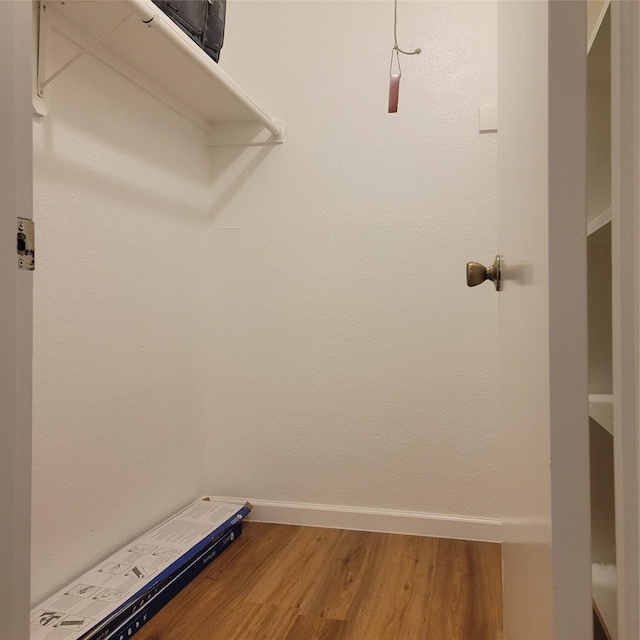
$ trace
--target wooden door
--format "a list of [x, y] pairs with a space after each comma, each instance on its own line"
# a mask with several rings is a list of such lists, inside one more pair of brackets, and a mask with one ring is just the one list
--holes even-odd
[[30, 582], [30, 540], [31, 426], [32, 272], [18, 270], [16, 249], [17, 217], [32, 218], [31, 72], [31, 3], [11, 0], [0, 2], [0, 640], [27, 640], [29, 636]]
[[498, 248], [505, 261], [504, 290], [499, 293], [500, 401], [501, 405], [504, 537], [503, 561], [505, 637], [519, 640], [586, 639], [592, 637], [591, 598], [587, 382], [585, 157], [586, 153], [586, 62], [585, 5], [581, 2], [529, 0], [518, 2], [498, 0]]

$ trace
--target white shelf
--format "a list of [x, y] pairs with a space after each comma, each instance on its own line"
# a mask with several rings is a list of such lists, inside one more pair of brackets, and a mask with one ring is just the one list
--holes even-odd
[[[219, 124], [253, 124], [268, 130], [275, 139], [282, 139], [284, 132], [283, 123], [269, 116], [200, 48], [149, 0], [46, 0], [43, 4], [45, 21], [52, 11], [87, 37], [87, 42], [77, 43], [81, 47], [97, 41], [96, 49], [104, 50], [124, 63], [125, 69], [132, 69], [135, 75], [160, 91], [155, 94], [167, 94], [173, 102], [182, 103], [187, 111], [194, 112], [209, 131], [214, 131]], [[48, 70], [47, 78], [43, 78], [42, 59], [46, 43], [41, 30], [40, 45], [39, 84], [47, 83], [56, 70]]]
[[591, 235], [593, 234], [602, 228], [607, 224], [611, 222], [612, 218], [612, 212], [611, 208], [608, 208], [593, 219], [588, 222], [587, 229], [587, 235]]
[[604, 565], [598, 564], [592, 564], [592, 596], [606, 630], [612, 639], [616, 640], [618, 636], [617, 631], [617, 581], [616, 566], [611, 564]]
[[589, 53], [595, 41], [610, 4], [611, 0], [587, 0], [587, 53]]
[[613, 396], [604, 394], [589, 394], [589, 416], [599, 424], [613, 436]]
[[592, 38], [592, 43], [587, 62], [587, 126], [588, 130], [587, 141], [587, 218], [590, 224], [605, 214], [612, 204], [611, 169], [611, 24], [608, 2], [597, 0], [588, 0], [587, 8], [593, 14], [595, 13]]

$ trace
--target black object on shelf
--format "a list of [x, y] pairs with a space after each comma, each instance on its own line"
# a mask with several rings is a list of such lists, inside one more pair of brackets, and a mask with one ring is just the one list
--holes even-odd
[[169, 17], [216, 62], [219, 62], [220, 52], [223, 45], [226, 13], [226, 0], [152, 0], [156, 5]]

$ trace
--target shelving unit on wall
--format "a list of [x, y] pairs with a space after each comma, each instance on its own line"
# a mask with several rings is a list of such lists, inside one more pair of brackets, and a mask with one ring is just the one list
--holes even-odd
[[[58, 76], [83, 55], [89, 52], [212, 134], [212, 145], [220, 138], [224, 144], [243, 143], [280, 143], [284, 136], [284, 123], [270, 116], [258, 106], [236, 82], [161, 11], [149, 0], [41, 0], [39, 8], [37, 83], [34, 89], [34, 109], [38, 115], [45, 116], [49, 110], [49, 93]], [[78, 53], [58, 69], [50, 68], [49, 42], [52, 31], [57, 32], [78, 47]], [[218, 135], [222, 129], [225, 135]]]
[[587, 172], [588, 319], [589, 323], [589, 427], [590, 449], [592, 560], [592, 593], [596, 617], [606, 637], [617, 640], [617, 595], [615, 502], [614, 489], [614, 454], [615, 418], [613, 409], [612, 318], [612, 264], [611, 117], [611, 26], [609, 0], [589, 0], [587, 4], [588, 24]]

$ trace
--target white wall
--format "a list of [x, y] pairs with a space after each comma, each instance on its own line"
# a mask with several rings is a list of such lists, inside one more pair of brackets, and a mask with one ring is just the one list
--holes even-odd
[[215, 149], [212, 156], [212, 223], [209, 242], [209, 407], [207, 492], [255, 499], [345, 505], [488, 517], [498, 516], [497, 437], [497, 296], [489, 285], [469, 291], [463, 279], [466, 260], [492, 261], [496, 250], [496, 136], [478, 133], [477, 107], [496, 101], [496, 8], [493, 2], [400, 2], [400, 46], [424, 49], [419, 58], [403, 59], [399, 114], [386, 114], [393, 2], [229, 2], [226, 43], [220, 64], [287, 123], [287, 141], [282, 147]]
[[[47, 118], [34, 120], [35, 214], [37, 229], [37, 269], [35, 273], [33, 524], [33, 602], [40, 600], [109, 553], [200, 495], [203, 475], [204, 364], [203, 259], [208, 212], [208, 150], [203, 132], [90, 56], [85, 56], [53, 83], [54, 110]], [[54, 48], [59, 64], [75, 51], [58, 36]]]
[[[221, 65], [288, 123], [287, 143], [281, 147], [216, 149], [210, 159], [203, 132], [88, 55], [55, 80], [53, 113], [34, 124], [37, 269], [35, 275], [33, 569], [33, 601], [38, 601], [107, 554], [203, 492], [251, 498], [375, 507], [489, 517], [498, 515], [495, 466], [497, 390], [492, 378], [496, 363], [496, 295], [488, 286], [469, 291], [464, 284], [464, 263], [471, 259], [491, 260], [495, 252], [495, 135], [477, 132], [477, 106], [495, 101], [495, 4], [480, 2], [400, 2], [401, 40], [424, 49], [420, 58], [404, 60], [399, 114], [385, 114], [393, 3], [369, 2], [229, 2], [229, 23]], [[75, 50], [56, 36], [58, 64]]]

